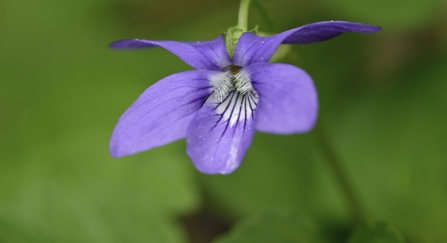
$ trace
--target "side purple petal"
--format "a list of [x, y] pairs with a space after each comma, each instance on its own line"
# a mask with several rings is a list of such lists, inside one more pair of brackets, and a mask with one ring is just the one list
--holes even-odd
[[110, 152], [115, 157], [119, 157], [133, 154], [159, 146], [166, 144], [185, 137], [187, 128], [195, 113], [203, 104], [210, 92], [210, 86], [209, 79], [210, 75], [217, 73], [213, 71], [200, 71], [194, 70], [171, 75], [161, 80], [147, 89], [125, 112], [120, 118], [112, 134], [110, 142]]
[[110, 47], [114, 49], [135, 49], [157, 47], [161, 47], [173, 53], [186, 63], [196, 69], [201, 70], [213, 70], [218, 71], [230, 65], [231, 61], [226, 51], [224, 41], [221, 35], [217, 39], [210, 41], [192, 43], [171, 41], [140, 40], [140, 39], [121, 40], [110, 44]]
[[[221, 115], [216, 114], [214, 107], [208, 103], [198, 111], [190, 124], [187, 133], [187, 152], [196, 168], [203, 173], [212, 174], [227, 174], [231, 173], [240, 166], [243, 158], [251, 143], [254, 133], [253, 121], [251, 117], [238, 122], [232, 125], [229, 120], [222, 119]], [[228, 109], [241, 109], [241, 106], [232, 106]]]
[[252, 82], [254, 88], [259, 94], [259, 103], [256, 112], [256, 130], [263, 132], [281, 134], [289, 134], [307, 132], [313, 128], [317, 119], [318, 105], [317, 93], [311, 78], [306, 72], [294, 66], [286, 64], [254, 64], [240, 70], [248, 73]]
[[326, 21], [324, 22], [319, 22], [306, 25], [280, 33], [276, 35], [268, 37], [260, 37], [250, 33], [244, 33], [238, 41], [234, 54], [234, 64], [240, 66], [246, 66], [253, 63], [264, 63], [269, 61], [269, 60], [280, 44], [304, 44], [323, 41], [333, 38], [343, 33], [350, 32], [362, 33], [367, 34], [376, 32], [380, 30], [380, 27], [357, 23], [341, 21]]

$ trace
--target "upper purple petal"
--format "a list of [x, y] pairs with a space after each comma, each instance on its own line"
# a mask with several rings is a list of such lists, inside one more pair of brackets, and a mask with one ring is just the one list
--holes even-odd
[[250, 108], [249, 101], [240, 93], [233, 91], [221, 105], [220, 110], [226, 114], [220, 114], [214, 105], [207, 102], [196, 114], [191, 123], [187, 131], [187, 153], [198, 170], [204, 173], [211, 174], [229, 174], [239, 167], [245, 154], [251, 143], [254, 133], [252, 110], [245, 110]]
[[234, 54], [234, 64], [240, 66], [246, 66], [253, 63], [267, 63], [280, 44], [303, 44], [324, 41], [332, 38], [346, 32], [369, 33], [373, 33], [380, 30], [380, 27], [357, 23], [341, 21], [326, 21], [324, 22], [319, 22], [306, 25], [280, 33], [276, 35], [268, 37], [260, 37], [250, 33], [244, 33], [238, 41]]
[[254, 88], [259, 94], [259, 103], [256, 112], [256, 130], [263, 132], [282, 134], [289, 134], [306, 132], [313, 128], [317, 119], [318, 107], [317, 93], [311, 78], [306, 72], [294, 66], [286, 64], [270, 64], [261, 63], [251, 65], [241, 70], [241, 72], [248, 72]]
[[218, 72], [210, 71], [202, 71], [194, 70], [171, 75], [161, 80], [147, 89], [131, 106], [120, 118], [113, 132], [110, 142], [110, 151], [114, 157], [118, 157], [137, 153], [155, 147], [160, 146], [185, 137], [187, 128], [195, 113], [203, 104], [210, 92], [210, 86], [209, 77]]
[[373, 33], [382, 29], [377, 26], [373, 26], [359, 23], [342, 21], [325, 21], [323, 22], [319, 22], [306, 25], [284, 32], [287, 37], [283, 39], [282, 44], [304, 44], [323, 41], [330, 39], [339, 35], [343, 33], [349, 32], [353, 32], [367, 34]]
[[157, 47], [161, 47], [173, 53], [186, 63], [196, 69], [201, 70], [221, 70], [231, 64], [231, 61], [226, 51], [224, 41], [221, 35], [217, 39], [210, 41], [192, 43], [186, 42], [167, 41], [145, 40], [136, 39], [122, 40], [112, 43], [109, 47], [116, 49], [133, 49]]

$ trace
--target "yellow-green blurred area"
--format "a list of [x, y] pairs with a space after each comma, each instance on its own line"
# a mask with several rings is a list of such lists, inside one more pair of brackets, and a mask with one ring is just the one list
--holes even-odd
[[[352, 227], [350, 209], [313, 133], [285, 136], [257, 133], [240, 169], [228, 176], [199, 174], [187, 156], [183, 140], [133, 156], [115, 159], [108, 153], [108, 140], [119, 116], [149, 86], [165, 76], [191, 68], [166, 50], [113, 51], [107, 45], [115, 40], [131, 38], [189, 41], [214, 39], [237, 21], [238, 1], [198, 0], [42, 0], [38, 1], [2, 0], [0, 7], [0, 243], [57, 242], [109, 243], [154, 242], [158, 243], [207, 242], [239, 220], [269, 210], [293, 210], [311, 221], [300, 234], [308, 228], [324, 242], [344, 242]], [[265, 0], [264, 4], [275, 20], [275, 24], [268, 23], [253, 5], [250, 14], [250, 26], [259, 25], [259, 30], [272, 33], [323, 20], [344, 20], [382, 26], [383, 30], [372, 35], [346, 34], [326, 42], [295, 46], [284, 60], [305, 69], [313, 78], [318, 90], [320, 103], [320, 123], [326, 127], [328, 135], [371, 219], [387, 221], [400, 231], [409, 243], [447, 243], [447, 2], [443, 0], [301, 0]], [[317, 242], [303, 236], [307, 240], [286, 242]]]

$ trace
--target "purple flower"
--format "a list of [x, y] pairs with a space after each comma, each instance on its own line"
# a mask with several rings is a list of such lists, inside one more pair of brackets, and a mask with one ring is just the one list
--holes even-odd
[[260, 37], [248, 32], [241, 35], [235, 49], [233, 58], [229, 58], [222, 35], [211, 41], [193, 43], [172, 41], [130, 40], [123, 40], [110, 44], [113, 49], [131, 49], [161, 47], [173, 53], [196, 70], [187, 71], [171, 75], [159, 81], [147, 89], [120, 118], [113, 132], [110, 143], [110, 151], [114, 157], [130, 155], [172, 142], [186, 137], [187, 145], [187, 153], [199, 171], [210, 174], [228, 174], [238, 168], [251, 142], [255, 131], [279, 134], [290, 134], [307, 132], [312, 129], [317, 119], [318, 105], [317, 94], [311, 77], [304, 71], [292, 65], [267, 63], [280, 44], [302, 44], [323, 41], [347, 32], [370, 33], [378, 31], [380, 27], [341, 21], [330, 21], [310, 24], [283, 32], [269, 37]]

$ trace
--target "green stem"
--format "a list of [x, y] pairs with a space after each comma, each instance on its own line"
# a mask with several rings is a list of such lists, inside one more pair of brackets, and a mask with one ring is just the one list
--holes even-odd
[[239, 11], [238, 20], [238, 27], [244, 31], [242, 32], [247, 32], [248, 30], [248, 16], [249, 8], [251, 1], [252, 0], [241, 0]]
[[361, 222], [365, 222], [365, 211], [359, 199], [345, 170], [342, 164], [338, 155], [335, 151], [328, 136], [320, 121], [315, 130], [317, 135], [317, 139], [326, 158], [329, 166], [333, 173], [338, 183], [342, 190], [346, 200], [349, 206], [352, 211], [353, 216], [357, 221]]

